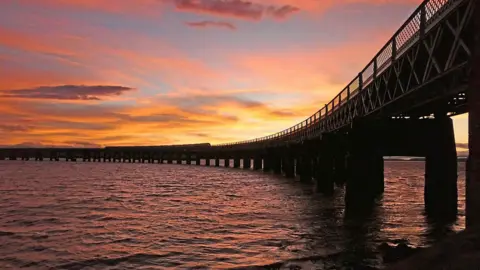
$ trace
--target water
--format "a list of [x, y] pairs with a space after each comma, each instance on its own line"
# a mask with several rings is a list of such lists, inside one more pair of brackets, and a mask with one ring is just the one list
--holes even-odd
[[0, 161], [0, 269], [30, 268], [35, 269], [65, 268], [70, 269], [126, 269], [179, 268], [230, 268], [269, 264], [301, 258], [304, 269], [335, 269], [352, 265], [381, 266], [381, 260], [376, 248], [382, 242], [403, 238], [418, 246], [428, 245], [452, 231], [464, 229], [464, 163], [459, 163], [459, 218], [455, 224], [430, 224], [423, 212], [423, 162], [386, 162], [385, 169], [386, 184], [384, 197], [369, 217], [351, 220], [344, 218], [343, 190], [339, 188], [333, 198], [326, 198], [312, 191], [312, 186], [269, 174], [235, 169], [160, 164], [133, 164]]

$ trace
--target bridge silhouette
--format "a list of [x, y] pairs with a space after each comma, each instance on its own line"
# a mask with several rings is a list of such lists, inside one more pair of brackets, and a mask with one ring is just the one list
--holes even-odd
[[0, 159], [18, 160], [42, 159], [75, 161], [172, 163], [220, 166], [222, 160], [225, 167], [270, 171], [293, 178], [299, 175], [300, 181], [313, 182], [320, 193], [333, 194], [335, 186], [346, 185], [346, 209], [353, 211], [372, 203], [384, 191], [384, 156], [417, 156], [426, 157], [425, 174], [425, 209], [429, 214], [457, 216], [457, 156], [451, 116], [468, 112], [468, 89], [476, 84], [474, 75], [480, 67], [473, 53], [479, 42], [473, 39], [479, 30], [474, 22], [479, 13], [475, 8], [475, 0], [427, 0], [422, 3], [358, 75], [337, 95], [327, 104], [310, 117], [294, 126], [274, 134], [245, 141], [217, 145], [203, 144], [132, 147], [80, 148], [0, 148]]

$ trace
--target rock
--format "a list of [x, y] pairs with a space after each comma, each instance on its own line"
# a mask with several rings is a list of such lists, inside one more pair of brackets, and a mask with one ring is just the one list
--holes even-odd
[[379, 245], [378, 249], [382, 254], [383, 259], [384, 263], [390, 263], [399, 261], [404, 259], [412, 255], [417, 252], [420, 248], [415, 248], [408, 244], [408, 241], [404, 240], [396, 240], [392, 242], [395, 244], [383, 243]]

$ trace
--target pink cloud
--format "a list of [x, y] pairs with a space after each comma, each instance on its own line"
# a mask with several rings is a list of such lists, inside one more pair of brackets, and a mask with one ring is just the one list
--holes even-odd
[[290, 5], [279, 6], [269, 5], [270, 6], [243, 0], [175, 0], [174, 4], [177, 9], [181, 11], [186, 11], [204, 13], [223, 16], [234, 17], [242, 19], [260, 20], [266, 16], [268, 16], [279, 19], [283, 19], [296, 12], [300, 9]]

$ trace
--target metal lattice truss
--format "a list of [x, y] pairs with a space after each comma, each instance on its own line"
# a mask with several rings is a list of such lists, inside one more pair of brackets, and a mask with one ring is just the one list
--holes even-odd
[[469, 61], [471, 57], [471, 47], [473, 43], [472, 22], [473, 7], [475, 0], [428, 0], [423, 2], [403, 25], [358, 76], [327, 105], [309, 118], [293, 127], [272, 135], [247, 141], [216, 146], [230, 149], [263, 147], [271, 145], [300, 142], [309, 139], [321, 137], [322, 134], [334, 132], [351, 125], [355, 119], [378, 116], [386, 117], [428, 114], [434, 113], [440, 103], [448, 110], [462, 105], [466, 101], [464, 92], [469, 69]]

